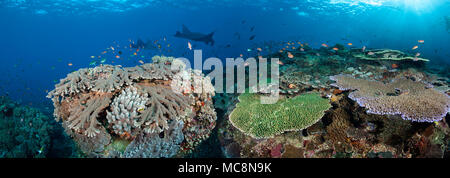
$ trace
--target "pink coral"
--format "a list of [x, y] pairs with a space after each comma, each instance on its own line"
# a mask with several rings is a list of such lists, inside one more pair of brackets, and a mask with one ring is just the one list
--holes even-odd
[[417, 82], [406, 79], [397, 79], [390, 83], [386, 84], [378, 81], [374, 81], [359, 79], [346, 75], [336, 75], [329, 78], [337, 82], [331, 85], [338, 87], [341, 90], [356, 90], [349, 93], [349, 98], [357, 102], [361, 106], [367, 108], [367, 112], [370, 113], [384, 115], [401, 115], [402, 119], [422, 122], [432, 122], [441, 120], [450, 110], [450, 100], [449, 96], [445, 94], [433, 89], [431, 85], [421, 82]]

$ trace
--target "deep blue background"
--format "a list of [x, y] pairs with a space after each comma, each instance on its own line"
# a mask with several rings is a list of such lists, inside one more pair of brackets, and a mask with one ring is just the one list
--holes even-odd
[[[216, 32], [214, 38], [216, 43], [213, 47], [191, 41], [195, 49], [202, 49], [204, 58], [212, 56], [221, 58], [238, 56], [242, 54], [248, 57], [247, 48], [262, 47], [261, 42], [272, 40], [278, 42], [296, 40], [318, 47], [324, 42], [329, 45], [353, 43], [354, 47], [389, 48], [412, 52], [411, 48], [417, 44], [417, 40], [425, 40], [418, 50], [422, 57], [431, 59], [432, 63], [439, 62], [449, 63], [450, 59], [448, 47], [450, 43], [450, 35], [447, 31], [444, 17], [450, 15], [449, 2], [433, 0], [434, 4], [416, 8], [374, 6], [369, 9], [355, 6], [348, 6], [348, 8], [335, 7], [331, 4], [324, 6], [325, 10], [315, 10], [308, 7], [308, 3], [299, 4], [299, 8], [281, 3], [277, 4], [273, 1], [265, 6], [253, 3], [240, 5], [240, 1], [229, 1], [237, 4], [218, 5], [216, 6], [197, 4], [195, 8], [183, 8], [183, 5], [173, 6], [152, 6], [130, 9], [123, 12], [114, 12], [106, 10], [93, 13], [57, 12], [49, 5], [47, 14], [37, 14], [35, 9], [21, 9], [17, 7], [0, 6], [0, 95], [8, 94], [14, 99], [33, 106], [51, 106], [49, 100], [45, 98], [46, 92], [52, 90], [55, 83], [72, 71], [85, 67], [93, 60], [90, 56], [100, 56], [107, 59], [106, 63], [120, 64], [126, 66], [138, 65], [139, 59], [149, 63], [151, 56], [158, 54], [181, 56], [192, 58], [192, 52], [187, 49], [187, 40], [171, 37], [185, 23], [191, 30], [205, 33]], [[162, 50], [140, 52], [140, 56], [127, 59], [131, 53], [123, 47], [128, 46], [130, 40], [137, 40], [138, 38], [156, 40], [162, 44]], [[120, 59], [115, 59], [114, 55], [109, 53], [102, 55], [102, 51], [112, 46], [125, 53]], [[251, 41], [247, 38], [256, 34], [255, 39]], [[239, 41], [235, 36], [236, 32], [242, 37]], [[270, 46], [276, 51], [280, 46]], [[255, 30], [250, 32], [251, 26], [255, 26]], [[91, 9], [84, 7], [87, 12]], [[70, 62], [74, 66], [67, 66]]]

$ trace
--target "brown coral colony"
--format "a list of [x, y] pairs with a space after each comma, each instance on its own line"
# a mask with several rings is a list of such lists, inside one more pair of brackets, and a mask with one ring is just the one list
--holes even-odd
[[[53, 100], [55, 108], [54, 114], [57, 120], [62, 120], [67, 132], [74, 137], [76, 142], [82, 142], [86, 144], [86, 140], [93, 139], [99, 135], [111, 135], [110, 139], [105, 145], [112, 143], [115, 138], [133, 141], [137, 137], [142, 138], [153, 135], [178, 128], [183, 129], [188, 135], [190, 127], [198, 127], [190, 122], [194, 117], [200, 121], [195, 123], [207, 125], [208, 126], [197, 126], [204, 129], [207, 136], [214, 126], [216, 117], [213, 109], [193, 109], [197, 102], [203, 103], [201, 107], [212, 107], [211, 97], [215, 94], [209, 78], [205, 77], [201, 73], [190, 70], [184, 70], [184, 63], [173, 58], [154, 56], [153, 63], [129, 68], [122, 68], [118, 66], [105, 65], [87, 69], [82, 69], [69, 74], [47, 96]], [[171, 88], [172, 81], [177, 79], [176, 75], [190, 75], [202, 86], [196, 86], [204, 89], [202, 94], [186, 93], [178, 93]], [[186, 138], [186, 142], [205, 139], [205, 135], [200, 134]], [[194, 86], [181, 86], [181, 82], [174, 82], [177, 89], [185, 87], [192, 88]], [[95, 147], [91, 145], [82, 151], [86, 153], [97, 152], [88, 148]], [[171, 123], [179, 123], [187, 127], [179, 127]], [[195, 146], [195, 143], [184, 143], [188, 145]], [[100, 156], [105, 156], [100, 150]]]

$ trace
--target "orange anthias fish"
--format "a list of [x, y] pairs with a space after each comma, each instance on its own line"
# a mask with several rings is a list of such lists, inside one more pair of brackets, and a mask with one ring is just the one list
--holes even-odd
[[280, 65], [284, 65], [284, 64], [282, 61], [278, 61], [279, 66]]
[[393, 64], [390, 66], [394, 69], [395, 69], [399, 67], [398, 64]]
[[294, 59], [294, 55], [290, 52], [288, 52], [288, 57], [292, 59], [293, 57]]
[[190, 42], [188, 42], [188, 49], [191, 50], [192, 50], [192, 46]]
[[73, 66], [73, 64], [72, 63], [68, 63], [68, 66]]
[[418, 40], [418, 43], [423, 44], [424, 42], [424, 40]]
[[348, 43], [348, 46], [352, 46], [353, 44], [352, 43]]
[[418, 48], [418, 46], [417, 45], [413, 47], [412, 50], [414, 50]]
[[324, 43], [322, 44], [320, 45], [327, 48], [328, 48], [328, 45]]
[[339, 49], [335, 47], [331, 49], [334, 49], [332, 50], [338, 51]]
[[419, 59], [418, 58], [421, 54], [420, 53], [416, 53], [415, 57], [414, 57], [413, 61], [418, 61]]

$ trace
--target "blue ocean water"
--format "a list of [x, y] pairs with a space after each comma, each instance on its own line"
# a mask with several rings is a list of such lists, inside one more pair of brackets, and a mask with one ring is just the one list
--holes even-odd
[[[352, 43], [355, 47], [386, 48], [408, 51], [420, 40], [426, 41], [417, 51], [434, 63], [449, 63], [450, 53], [447, 49], [450, 42], [450, 1], [446, 0], [307, 0], [303, 1], [291, 0], [203, 0], [199, 1], [173, 0], [160, 1], [156, 0], [1, 0], [0, 4], [0, 95], [8, 95], [15, 100], [24, 104], [52, 111], [51, 101], [45, 97], [58, 81], [70, 72], [80, 68], [91, 67], [102, 63], [127, 66], [137, 65], [141, 62], [149, 62], [152, 56], [161, 55], [192, 58], [193, 52], [187, 48], [189, 41], [195, 49], [203, 49], [203, 58], [216, 57], [220, 58], [255, 55], [248, 49], [262, 48], [269, 44], [273, 51], [283, 46], [276, 46], [277, 42], [297, 40], [319, 48], [321, 44]], [[183, 23], [191, 30], [206, 33], [214, 32], [214, 46], [173, 37], [176, 32], [181, 30]], [[153, 41], [156, 49], [141, 51], [135, 55], [126, 46], [139, 39]]]

